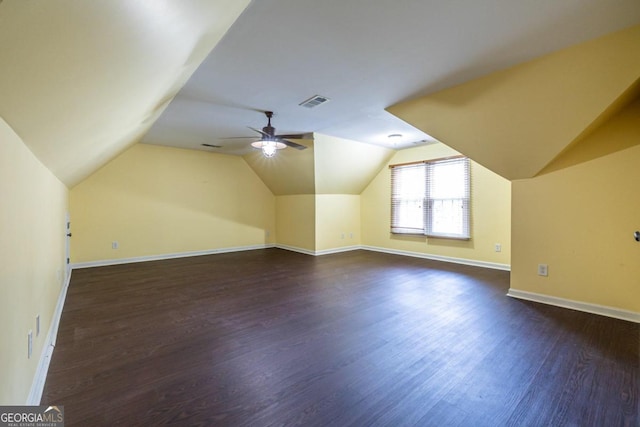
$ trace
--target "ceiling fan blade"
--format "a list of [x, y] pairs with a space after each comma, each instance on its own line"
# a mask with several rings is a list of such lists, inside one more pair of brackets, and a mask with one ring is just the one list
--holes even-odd
[[266, 137], [271, 137], [273, 136], [261, 130], [259, 130], [255, 128], [248, 126], [246, 126], [250, 129]]
[[313, 133], [302, 133], [298, 134], [290, 134], [274, 135], [279, 138], [290, 139], [313, 139]]
[[307, 148], [306, 146], [284, 139], [280, 138], [278, 138], [278, 141], [283, 143], [289, 147], [300, 150], [303, 150]]
[[[261, 130], [249, 126], [246, 127], [261, 135], [262, 138], [266, 137], [270, 137], [272, 136], [268, 134]], [[219, 138], [222, 139], [255, 139], [259, 137], [255, 136], [236, 136], [238, 137], [233, 137]]]
[[[270, 111], [264, 111], [268, 121], [267, 125], [262, 130], [247, 126], [248, 128], [261, 135], [260, 141], [273, 141], [281, 143], [289, 147], [300, 150], [306, 149], [307, 147], [289, 140], [290, 139], [313, 139], [313, 134], [309, 133], [291, 134], [275, 135], [275, 128], [271, 124], [271, 119], [274, 114]], [[237, 139], [246, 138], [248, 137], [233, 137], [224, 139]]]

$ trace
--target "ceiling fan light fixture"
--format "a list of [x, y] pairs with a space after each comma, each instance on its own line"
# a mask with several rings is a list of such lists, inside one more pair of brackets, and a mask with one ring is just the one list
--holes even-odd
[[284, 143], [272, 140], [259, 140], [251, 143], [252, 147], [262, 150], [263, 155], [268, 158], [275, 156], [277, 150], [283, 149], [287, 147]]

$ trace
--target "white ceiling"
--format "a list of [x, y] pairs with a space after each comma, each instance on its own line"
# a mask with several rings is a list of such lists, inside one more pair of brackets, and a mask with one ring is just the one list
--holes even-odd
[[[262, 110], [275, 111], [273, 123], [279, 133], [315, 132], [395, 148], [403, 148], [430, 137], [384, 110], [398, 102], [437, 91], [640, 22], [640, 0], [349, 0], [253, 0], [145, 135], [142, 142], [203, 150], [202, 143], [222, 145], [219, 149], [206, 150], [231, 154], [245, 154], [248, 149], [248, 141], [224, 139], [231, 136], [255, 136], [246, 126], [259, 128], [267, 124]], [[316, 94], [328, 97], [330, 101], [313, 109], [300, 108], [299, 103]], [[388, 134], [401, 133], [403, 137], [392, 142]]]

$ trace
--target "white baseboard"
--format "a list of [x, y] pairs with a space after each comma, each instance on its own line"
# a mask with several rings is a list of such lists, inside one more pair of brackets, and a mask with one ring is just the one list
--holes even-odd
[[292, 246], [281, 244], [276, 244], [275, 246], [276, 248], [304, 254], [314, 256], [316, 255], [315, 251], [310, 250], [303, 248]]
[[315, 255], [319, 256], [324, 255], [340, 253], [363, 249], [360, 245], [356, 245], [358, 246], [349, 246], [336, 248], [317, 251], [316, 250]]
[[513, 289], [509, 289], [507, 296], [519, 299], [531, 301], [580, 311], [619, 319], [633, 322], [640, 323], [640, 313], [620, 309], [616, 308], [566, 299], [552, 296]]
[[319, 256], [331, 254], [351, 251], [361, 249], [361, 246], [352, 246], [329, 249], [317, 251], [310, 250], [303, 248], [281, 244], [276, 244], [275, 247], [281, 249], [287, 250], [314, 256]]
[[511, 269], [510, 265], [483, 261], [449, 257], [423, 253], [417, 252], [398, 250], [379, 247], [369, 246], [360, 246], [361, 249], [372, 251], [392, 254], [397, 255], [407, 256], [439, 261], [473, 266], [508, 271]]
[[180, 258], [198, 256], [236, 252], [251, 250], [271, 248], [276, 246], [273, 244], [262, 244], [258, 245], [213, 249], [207, 250], [165, 254], [116, 259], [103, 260], [77, 263], [72, 264], [73, 269], [89, 268], [93, 267], [117, 265], [141, 262], [153, 261]]
[[26, 402], [27, 406], [39, 405], [41, 400], [51, 359], [56, 342], [59, 325], [67, 293], [71, 278], [72, 269], [67, 269], [65, 281], [61, 289], [56, 306], [51, 321], [44, 346], [43, 347], [38, 364]]
[[510, 271], [510, 265], [474, 260], [450, 257], [428, 254], [417, 252], [406, 251], [370, 246], [356, 245], [316, 251], [289, 245], [281, 244], [265, 244], [259, 245], [215, 249], [207, 250], [165, 254], [127, 258], [104, 260], [76, 263], [71, 265], [73, 269], [88, 268], [94, 267], [116, 265], [140, 262], [153, 261], [196, 256], [235, 252], [250, 250], [272, 248], [274, 247], [282, 249], [314, 256], [318, 256], [351, 251], [359, 249], [420, 258], [488, 268], [501, 270]]
[[362, 245], [357, 245], [317, 251], [281, 244], [276, 244], [275, 247], [282, 249], [314, 256], [318, 256], [358, 250], [365, 250], [385, 253], [397, 255], [414, 257], [438, 261], [454, 263], [501, 270], [510, 271], [510, 265], [482, 261], [448, 257], [409, 251], [396, 250], [392, 249]]

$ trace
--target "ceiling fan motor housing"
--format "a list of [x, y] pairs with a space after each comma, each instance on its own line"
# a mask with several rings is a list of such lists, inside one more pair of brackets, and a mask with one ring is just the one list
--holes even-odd
[[275, 128], [269, 125], [262, 128], [263, 132], [271, 136], [272, 138], [275, 134]]
[[263, 132], [273, 137], [275, 136], [275, 128], [271, 126], [271, 119], [273, 115], [273, 111], [265, 111], [265, 114], [268, 120], [268, 125], [262, 128]]

